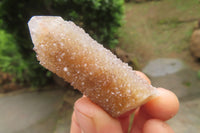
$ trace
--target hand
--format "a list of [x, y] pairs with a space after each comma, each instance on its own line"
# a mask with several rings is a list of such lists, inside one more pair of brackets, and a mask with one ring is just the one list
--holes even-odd
[[[101, 108], [95, 104], [91, 102], [88, 98], [84, 96], [76, 101], [74, 108], [74, 111], [72, 117], [71, 129], [71, 133], [126, 133], [128, 132], [130, 116], [133, 112], [135, 113], [134, 118], [134, 120], [131, 127], [131, 133], [173, 133], [172, 129], [169, 125], [165, 123], [165, 121], [173, 117], [178, 111], [179, 107], [179, 103], [177, 98], [175, 94], [168, 90], [162, 88], [158, 88], [159, 94], [160, 95], [156, 97], [140, 107], [123, 115], [118, 118], [113, 118], [108, 114]], [[138, 73], [150, 83], [150, 81], [143, 73], [139, 72]]]

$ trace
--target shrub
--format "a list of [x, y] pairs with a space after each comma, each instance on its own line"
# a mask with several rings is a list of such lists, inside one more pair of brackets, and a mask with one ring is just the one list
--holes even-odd
[[22, 81], [26, 80], [23, 78], [23, 73], [25, 73], [27, 65], [25, 61], [23, 60], [21, 55], [18, 51], [17, 49], [15, 40], [11, 34], [9, 34], [4, 30], [0, 29], [0, 67], [1, 71], [9, 73], [13, 75], [18, 79], [21, 79]]
[[27, 25], [27, 23], [31, 16], [36, 15], [54, 15], [61, 16], [65, 19], [74, 21], [78, 25], [85, 29], [87, 33], [88, 33], [95, 39], [99, 42], [105, 45], [105, 47], [112, 48], [117, 44], [117, 29], [121, 26], [123, 14], [123, 0], [42, 0], [44, 1], [38, 0], [2, 0], [0, 3], [0, 17], [3, 21], [3, 28], [14, 35], [16, 42], [16, 47], [21, 55], [21, 57], [24, 62], [28, 67], [26, 74], [28, 81], [34, 81], [40, 84], [41, 78], [44, 79], [48, 75], [46, 70], [39, 66], [36, 60], [35, 55], [32, 49], [33, 46], [30, 37]]

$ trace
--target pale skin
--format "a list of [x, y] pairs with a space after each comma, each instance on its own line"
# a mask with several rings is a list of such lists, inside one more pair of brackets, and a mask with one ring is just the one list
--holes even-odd
[[[127, 133], [128, 131], [129, 121], [131, 113], [135, 113], [134, 118], [134, 120], [131, 127], [131, 133], [174, 133], [173, 129], [164, 121], [171, 119], [178, 111], [179, 107], [179, 103], [178, 99], [174, 93], [166, 89], [162, 88], [157, 88], [159, 93], [159, 95], [140, 107], [131, 111], [128, 112], [121, 116], [117, 118], [113, 118], [108, 114], [101, 108], [95, 104], [91, 102], [88, 98], [84, 96], [76, 101], [72, 117], [71, 128], [70, 133]], [[151, 84], [151, 82], [147, 77], [147, 76], [140, 72], [136, 72], [145, 79]]]

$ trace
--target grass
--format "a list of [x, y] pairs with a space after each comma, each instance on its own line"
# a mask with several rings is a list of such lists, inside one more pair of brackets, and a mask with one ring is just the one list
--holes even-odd
[[125, 19], [126, 23], [124, 25], [121, 29], [120, 40], [120, 46], [134, 57], [138, 59], [139, 63], [142, 66], [151, 59], [161, 57], [174, 57], [181, 58], [185, 60], [190, 60], [189, 45], [190, 37], [193, 31], [196, 21], [194, 20], [200, 19], [200, 4], [199, 0], [164, 0], [160, 1], [155, 1], [137, 4], [133, 2], [126, 3], [125, 8], [125, 14], [126, 12]]
[[197, 76], [200, 81], [200, 69], [197, 73]]
[[192, 86], [191, 85], [191, 82], [189, 81], [183, 81], [182, 84], [188, 87]]
[[199, 8], [198, 7], [194, 5], [198, 5], [200, 2], [199, 0], [173, 0], [175, 1], [170, 0], [171, 4], [176, 6], [174, 7], [181, 11], [187, 11], [192, 12], [194, 11], [189, 9], [195, 8]]

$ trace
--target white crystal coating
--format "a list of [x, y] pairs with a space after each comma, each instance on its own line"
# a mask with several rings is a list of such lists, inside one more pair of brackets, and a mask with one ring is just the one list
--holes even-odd
[[67, 67], [65, 67], [62, 69], [66, 72], [68, 70]]
[[88, 97], [94, 102], [100, 106], [111, 115], [114, 117], [116, 117], [124, 113], [145, 103], [156, 94], [156, 89], [150, 85], [147, 81], [142, 78], [125, 63], [124, 63], [108, 50], [91, 38], [84, 30], [80, 28], [70, 21], [64, 21], [61, 17], [51, 16], [35, 16], [30, 19], [29, 23], [28, 23], [33, 43], [34, 43], [34, 49], [37, 54], [37, 58], [44, 67], [55, 73], [59, 76], [63, 78], [74, 86], [74, 88], [79, 89], [82, 93]]

